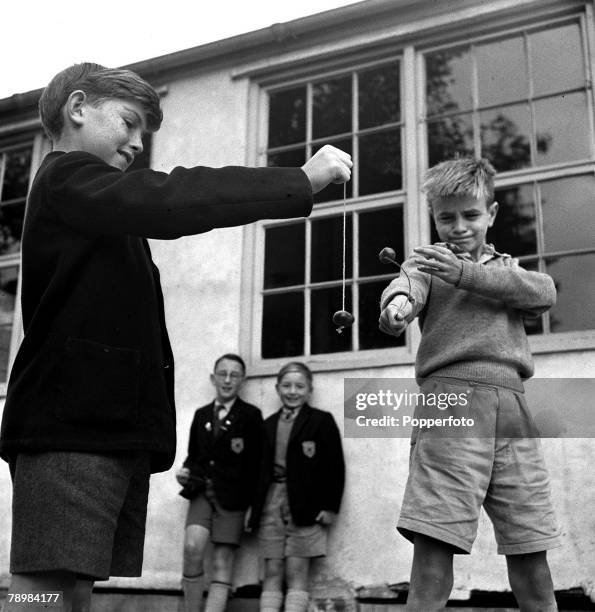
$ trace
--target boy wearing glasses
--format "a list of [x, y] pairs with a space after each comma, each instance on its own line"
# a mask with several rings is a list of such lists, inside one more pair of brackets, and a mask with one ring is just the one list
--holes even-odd
[[224, 612], [230, 590], [234, 556], [242, 535], [246, 511], [251, 504], [260, 464], [262, 441], [262, 415], [258, 408], [243, 401], [238, 395], [245, 378], [245, 363], [239, 355], [225, 354], [217, 359], [210, 377], [216, 396], [214, 401], [196, 410], [190, 431], [188, 456], [175, 478], [184, 486], [180, 494], [190, 500], [185, 530], [183, 575], [182, 582], [185, 612], [200, 610], [204, 585], [204, 553], [209, 540], [213, 543], [212, 574], [205, 608], [205, 612]]

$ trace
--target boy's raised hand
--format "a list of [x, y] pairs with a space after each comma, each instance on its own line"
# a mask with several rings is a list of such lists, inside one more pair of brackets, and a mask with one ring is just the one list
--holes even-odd
[[324, 145], [321, 149], [316, 152], [302, 167], [312, 185], [312, 192], [316, 193], [320, 191], [330, 183], [342, 183], [346, 182], [350, 179], [353, 163], [349, 154], [331, 145]]
[[460, 281], [463, 267], [461, 261], [449, 248], [435, 244], [422, 247], [418, 247], [414, 249], [415, 255], [412, 260], [420, 271], [436, 276], [448, 283], [455, 285]]
[[379, 321], [379, 329], [386, 334], [397, 336], [401, 335], [408, 325], [407, 319], [412, 313], [412, 305], [407, 296], [400, 294], [393, 298], [389, 304], [382, 310]]

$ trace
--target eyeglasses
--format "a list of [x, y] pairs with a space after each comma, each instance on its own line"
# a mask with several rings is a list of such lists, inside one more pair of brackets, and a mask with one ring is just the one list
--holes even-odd
[[230, 372], [220, 371], [213, 374], [219, 381], [224, 381], [228, 378], [233, 382], [237, 382], [243, 378], [243, 374], [235, 372]]

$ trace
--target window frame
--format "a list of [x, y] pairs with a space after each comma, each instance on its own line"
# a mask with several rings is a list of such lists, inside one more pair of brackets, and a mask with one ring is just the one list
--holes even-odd
[[[398, 56], [400, 63], [401, 92], [402, 150], [408, 150], [408, 155], [403, 157], [403, 189], [399, 192], [391, 192], [348, 200], [347, 211], [367, 205], [374, 209], [378, 201], [398, 195], [403, 199], [404, 249], [407, 254], [413, 245], [430, 239], [430, 217], [425, 213], [425, 197], [419, 192], [420, 180], [427, 167], [428, 154], [425, 127], [425, 78], [424, 55], [431, 49], [454, 47], [476, 41], [504, 38], [512, 33], [580, 18], [588, 79], [595, 83], [594, 41], [595, 35], [592, 3], [584, 2], [570, 8], [546, 6], [528, 15], [515, 14], [489, 24], [490, 14], [470, 27], [470, 35], [463, 40], [459, 32], [448, 31], [441, 35], [434, 32], [415, 32], [415, 41], [409, 35], [406, 41], [394, 40], [390, 48], [371, 50], [339, 50], [336, 57], [327, 57], [319, 62], [304, 62], [308, 68], [270, 70], [261, 74], [237, 73], [249, 77], [249, 117], [247, 165], [266, 166], [268, 122], [268, 91], [289, 88], [308, 81], [315, 82], [330, 76], [357, 70], [363, 65], [378, 65]], [[273, 374], [289, 357], [269, 359], [261, 358], [261, 347], [264, 264], [264, 228], [284, 222], [260, 222], [245, 227], [242, 276], [242, 299], [250, 306], [242, 312], [240, 324], [240, 348], [249, 360], [251, 371], [256, 375]], [[400, 347], [301, 356], [316, 370], [347, 370], [413, 364], [421, 336], [418, 326], [414, 325], [407, 330], [406, 346]], [[531, 182], [582, 174], [595, 174], [595, 158], [588, 160], [510, 171], [496, 182], [497, 189], [521, 183], [524, 179]], [[531, 349], [536, 355], [595, 348], [595, 329], [534, 335], [528, 336]], [[339, 214], [339, 203], [335, 201], [316, 205], [310, 218], [315, 219], [334, 209]], [[588, 105], [594, 109], [594, 91], [587, 88]], [[353, 240], [358, 240], [354, 223]]]
[[[26, 131], [5, 140], [0, 132], [0, 151], [8, 150], [31, 145], [31, 163], [30, 167], [27, 192], [29, 191], [34, 178], [43, 158], [50, 151], [51, 145], [49, 141], [41, 131]], [[15, 356], [24, 334], [21, 309], [22, 261], [21, 250], [19, 252], [0, 257], [0, 267], [7, 267], [18, 266], [17, 291], [15, 297], [15, 306], [12, 325], [7, 372], [10, 373]], [[0, 398], [6, 397], [8, 380], [0, 382]]]

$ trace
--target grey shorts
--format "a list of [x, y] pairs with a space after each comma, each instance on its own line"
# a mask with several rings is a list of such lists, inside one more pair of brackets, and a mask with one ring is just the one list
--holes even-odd
[[190, 501], [186, 522], [186, 527], [193, 525], [199, 525], [207, 529], [210, 533], [210, 538], [213, 543], [239, 546], [244, 528], [245, 511], [230, 511], [222, 508], [217, 500], [211, 485], [207, 484], [206, 491]]
[[283, 559], [287, 557], [294, 557], [311, 558], [325, 556], [327, 551], [327, 530], [318, 523], [308, 526], [297, 526], [293, 521], [290, 513], [285, 483], [273, 483], [269, 489], [259, 528], [259, 547], [261, 556], [265, 559]]
[[65, 570], [85, 578], [104, 580], [111, 576], [141, 576], [150, 470], [149, 453], [123, 451], [103, 454], [68, 452], [23, 453], [18, 455], [13, 466], [13, 513], [10, 573], [26, 573]]
[[444, 430], [434, 427], [414, 430], [412, 437], [409, 474], [397, 528], [404, 536], [413, 541], [415, 533], [420, 533], [452, 545], [459, 552], [470, 553], [476, 535], [480, 510], [482, 505], [493, 523], [499, 554], [511, 555], [539, 552], [560, 546], [560, 533], [552, 506], [549, 479], [541, 448], [523, 393], [504, 388], [455, 379], [428, 378], [420, 388], [423, 393], [465, 394], [470, 400], [464, 405], [451, 406], [438, 415], [435, 408], [417, 405], [415, 416], [429, 418], [454, 416], [459, 419], [466, 418], [475, 420], [475, 437], [464, 434], [463, 430], [446, 435]]

